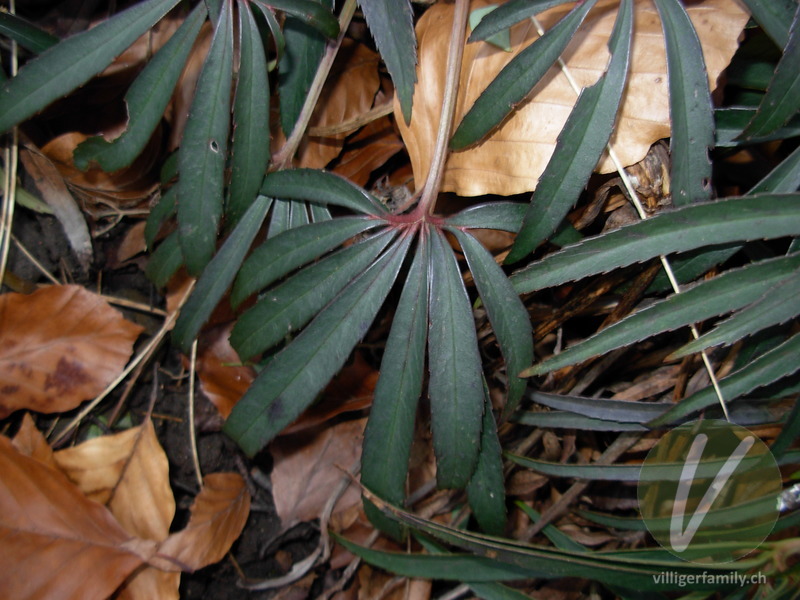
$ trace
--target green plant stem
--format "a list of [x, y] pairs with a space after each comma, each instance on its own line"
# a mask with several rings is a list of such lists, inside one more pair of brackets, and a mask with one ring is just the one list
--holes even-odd
[[339, 24], [340, 32], [336, 40], [328, 43], [324, 54], [311, 85], [303, 106], [291, 134], [283, 146], [272, 158], [273, 170], [281, 170], [289, 166], [304, 136], [322, 91], [324, 85], [356, 8], [357, 0], [346, 0], [339, 17]]
[[447, 157], [450, 134], [456, 105], [463, 54], [465, 44], [467, 20], [469, 11], [469, 0], [456, 0], [453, 22], [453, 26], [446, 70], [445, 89], [435, 149], [430, 170], [421, 195], [419, 209], [422, 214], [431, 214], [433, 210], [443, 176], [445, 162]]

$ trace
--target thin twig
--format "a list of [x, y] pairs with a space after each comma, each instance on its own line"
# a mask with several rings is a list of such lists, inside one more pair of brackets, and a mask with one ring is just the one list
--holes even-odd
[[201, 471], [197, 446], [195, 420], [195, 389], [196, 369], [198, 340], [196, 338], [191, 347], [190, 360], [189, 385], [188, 412], [190, 443], [195, 474], [200, 488], [203, 488], [203, 479]]
[[392, 100], [373, 107], [373, 108], [349, 120], [334, 125], [322, 127], [310, 127], [307, 131], [308, 135], [314, 137], [322, 137], [351, 132], [382, 117], [392, 114], [394, 104]]
[[17, 247], [28, 260], [50, 281], [55, 285], [59, 285], [62, 283], [47, 270], [12, 233], [11, 237]]
[[[641, 220], [646, 220], [648, 216], [634, 187], [627, 172], [618, 157], [609, 140], [607, 147], [608, 154], [616, 169], [624, 185], [625, 189]], [[701, 350], [700, 353], [726, 420], [730, 421], [726, 403], [710, 360], [705, 350]], [[669, 261], [666, 256], [662, 255], [659, 258], [673, 290], [675, 294], [680, 294], [682, 291]], [[575, 93], [579, 95], [581, 90], [564, 61], [559, 57], [558, 62], [567, 80]], [[544, 35], [544, 28], [534, 15], [531, 20], [535, 26], [539, 35]], [[694, 340], [699, 338], [699, 333], [695, 325], [691, 323], [690, 328]]]

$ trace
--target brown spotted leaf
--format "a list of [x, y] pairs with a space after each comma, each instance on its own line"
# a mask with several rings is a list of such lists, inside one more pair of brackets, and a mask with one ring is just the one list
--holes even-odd
[[112, 594], [132, 571], [144, 563], [155, 552], [155, 543], [133, 538], [125, 531], [106, 507], [85, 497], [62, 473], [18, 452], [7, 438], [0, 436], [0, 561], [5, 575], [0, 576], [0, 597], [16, 599], [103, 600]]
[[142, 330], [140, 326], [128, 321], [99, 296], [75, 285], [45, 287], [29, 295], [11, 293], [0, 296], [0, 419], [21, 408], [48, 413], [66, 411], [97, 395], [122, 371], [132, 352], [132, 345]]
[[[452, 153], [448, 159], [442, 189], [463, 196], [490, 194], [510, 195], [534, 190], [555, 148], [556, 140], [578, 98], [558, 66], [554, 66], [513, 114], [482, 142], [466, 150]], [[636, 0], [634, 34], [630, 74], [612, 142], [624, 166], [641, 161], [654, 141], [670, 136], [668, 85], [664, 40], [659, 16], [651, 0]], [[418, 190], [427, 176], [431, 162], [444, 88], [444, 74], [453, 13], [453, 4], [438, 3], [426, 12], [417, 25], [419, 44], [418, 82], [414, 99], [414, 113], [410, 126], [406, 126], [395, 100], [395, 116], [410, 156]], [[738, 37], [750, 17], [739, 3], [728, 0], [703, 0], [687, 4], [687, 10], [700, 38], [712, 90], [738, 47]], [[456, 125], [487, 86], [510, 61], [539, 37], [533, 24], [527, 20], [510, 28], [511, 53], [483, 41], [468, 44], [465, 49], [455, 120]], [[609, 57], [607, 44], [617, 14], [618, 0], [600, 0], [590, 13], [562, 56], [580, 87], [593, 85], [605, 71]], [[573, 7], [571, 2], [537, 15], [544, 29], [548, 30]], [[615, 169], [605, 155], [598, 166], [598, 172], [607, 173]], [[489, 4], [491, 0], [473, 0], [472, 9]]]

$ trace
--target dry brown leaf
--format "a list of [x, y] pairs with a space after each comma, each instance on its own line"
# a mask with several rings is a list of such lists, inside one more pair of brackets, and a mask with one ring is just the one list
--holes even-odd
[[[532, 92], [530, 98], [486, 140], [473, 148], [451, 154], [448, 159], [442, 189], [465, 197], [492, 193], [510, 195], [534, 190], [555, 146], [555, 142], [577, 98], [557, 65]], [[612, 143], [625, 166], [641, 161], [654, 141], [670, 135], [666, 60], [660, 20], [651, 0], [635, 0], [635, 30], [631, 71]], [[443, 94], [444, 74], [453, 13], [453, 4], [438, 3], [427, 11], [418, 23], [419, 59], [413, 117], [410, 128], [406, 126], [395, 100], [395, 115], [412, 162], [418, 190], [427, 176], [431, 161]], [[739, 3], [728, 0], [702, 0], [686, 7], [700, 38], [712, 89], [738, 46], [738, 38], [749, 17]], [[469, 107], [508, 62], [539, 37], [533, 25], [527, 21], [510, 28], [511, 54], [485, 42], [469, 43], [465, 49], [455, 123], [459, 122]], [[580, 86], [591, 86], [603, 74], [608, 58], [607, 42], [617, 13], [618, 0], [600, 0], [562, 56]], [[555, 7], [538, 16], [545, 30], [551, 28], [572, 6]], [[603, 157], [597, 171], [605, 174], [614, 170], [609, 158]], [[490, 0], [474, 0], [472, 9], [489, 4]]]
[[[55, 459], [61, 469], [86, 496], [107, 506], [125, 530], [136, 537], [161, 542], [167, 538], [175, 510], [175, 502], [169, 483], [168, 460], [156, 437], [152, 422], [148, 421], [142, 425], [117, 434], [94, 438], [76, 446], [55, 453]], [[180, 574], [163, 572], [152, 568], [144, 568], [128, 581], [119, 598], [138, 599], [158, 598], [166, 600], [170, 598], [177, 600]]]
[[[83, 172], [74, 166], [73, 155], [75, 148], [90, 136], [77, 132], [66, 133], [51, 140], [42, 148], [42, 153], [50, 159], [64, 179], [80, 197], [88, 209], [97, 203], [123, 208], [130, 208], [147, 200], [159, 185], [154, 175], [154, 165], [160, 156], [159, 150], [162, 145], [160, 131], [157, 129], [142, 152], [130, 166], [109, 174], [95, 165]], [[114, 129], [102, 132], [107, 139], [112, 139], [123, 133], [127, 123], [118, 123]]]
[[205, 396], [214, 404], [219, 412], [224, 418], [228, 417], [233, 407], [249, 387], [256, 375], [255, 371], [252, 367], [242, 365], [239, 356], [230, 344], [229, 337], [233, 324], [214, 328], [202, 337], [201, 346], [198, 353], [196, 369], [200, 380], [201, 389]]
[[[285, 529], [299, 522], [309, 521], [320, 517], [326, 505], [349, 469], [360, 460], [361, 442], [366, 422], [366, 418], [344, 422], [315, 430], [308, 430], [292, 435], [280, 436], [270, 447], [274, 460], [272, 475], [273, 495], [276, 511]], [[351, 485], [335, 505], [333, 515], [340, 514], [361, 503], [359, 490]]]
[[0, 419], [21, 408], [48, 413], [65, 411], [98, 394], [121, 372], [131, 355], [133, 344], [143, 328], [127, 320], [100, 297], [76, 285], [44, 287], [30, 295], [12, 293], [0, 295]]
[[357, 185], [364, 186], [368, 183], [372, 172], [385, 164], [390, 158], [403, 149], [403, 143], [388, 117], [384, 117], [366, 125], [360, 132], [347, 142], [347, 147], [342, 154], [333, 171], [345, 177]]
[[236, 473], [215, 473], [204, 476], [204, 485], [191, 507], [191, 516], [188, 525], [181, 531], [171, 535], [159, 546], [159, 555], [189, 571], [197, 570], [222, 559], [240, 534], [248, 518], [250, 505], [250, 495], [242, 477]]
[[[321, 94], [322, 101], [317, 104], [309, 127], [327, 127], [348, 121], [366, 112], [372, 107], [375, 96], [381, 86], [378, 72], [379, 58], [377, 54], [362, 44], [345, 39]], [[341, 152], [346, 132], [322, 137], [313, 137], [305, 139], [298, 152], [298, 166], [313, 168], [323, 168]]]
[[20, 151], [20, 158], [27, 172], [31, 177], [45, 202], [49, 205], [64, 230], [65, 234], [83, 269], [87, 272], [92, 261], [92, 243], [87, 224], [83, 215], [57, 168], [49, 159], [34, 148], [22, 147]]
[[129, 228], [122, 240], [118, 244], [116, 249], [114, 266], [118, 266], [123, 264], [134, 257], [146, 251], [146, 245], [144, 235], [146, 221], [140, 221]]
[[12, 443], [19, 453], [37, 460], [47, 466], [55, 469], [59, 469], [54, 458], [52, 449], [43, 435], [36, 426], [32, 418], [29, 413], [25, 413], [18, 431], [12, 440]]
[[0, 579], [0, 597], [16, 599], [102, 600], [108, 597], [134, 569], [143, 564], [155, 551], [155, 543], [132, 538], [119, 524], [105, 507], [86, 498], [62, 473], [16, 451], [8, 439], [0, 436], [0, 561], [5, 573]]

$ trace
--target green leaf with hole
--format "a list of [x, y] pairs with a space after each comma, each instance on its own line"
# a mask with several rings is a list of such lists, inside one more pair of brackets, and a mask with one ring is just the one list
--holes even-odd
[[173, 95], [174, 88], [184, 68], [196, 38], [207, 15], [205, 4], [200, 3], [192, 12], [136, 78], [125, 96], [128, 118], [126, 130], [118, 137], [110, 142], [99, 136], [89, 138], [78, 146], [74, 152], [75, 166], [85, 171], [93, 161], [107, 172], [113, 172], [129, 166], [144, 149], [164, 114], [165, 110]]
[[93, 28], [64, 40], [48, 49], [23, 67], [15, 77], [2, 83], [0, 87], [0, 132], [5, 131], [34, 115], [54, 101], [66, 95], [105, 69], [120, 54], [158, 21], [177, 4], [178, 0], [150, 0], [136, 4]]
[[499, 346], [506, 363], [507, 387], [507, 398], [503, 413], [508, 416], [515, 410], [527, 385], [526, 381], [517, 375], [533, 361], [533, 343], [531, 323], [527, 310], [512, 286], [508, 278], [489, 252], [471, 235], [456, 229], [451, 229], [461, 246], [471, 272], [475, 281], [478, 292], [485, 307]]
[[248, 456], [253, 456], [306, 409], [335, 374], [341, 369], [357, 342], [365, 335], [393, 284], [408, 249], [410, 238], [405, 236], [384, 253], [375, 263], [347, 286], [287, 347], [270, 359], [246, 393], [235, 406], [223, 429], [243, 450]]
[[338, 205], [360, 213], [376, 216], [389, 215], [387, 209], [373, 196], [344, 178], [332, 173], [314, 169], [295, 169], [275, 172], [268, 175], [261, 188], [261, 193], [277, 198], [297, 200], [305, 200], [318, 203]]
[[521, 21], [555, 6], [565, 4], [570, 0], [511, 0], [499, 5], [481, 19], [479, 24], [475, 26], [468, 40], [469, 43], [480, 41], [487, 41], [491, 38]]
[[261, 226], [271, 203], [271, 199], [260, 195], [245, 214], [241, 222], [234, 230], [208, 265], [198, 280], [195, 288], [183, 307], [173, 330], [173, 341], [183, 352], [187, 353], [200, 330], [222, 298], [233, 280], [239, 266], [242, 262]]
[[216, 251], [217, 232], [223, 205], [224, 173], [227, 157], [227, 150], [230, 121], [230, 102], [234, 41], [230, 2], [224, 2], [209, 51], [199, 78], [178, 155], [179, 180], [177, 184], [177, 214], [181, 244], [189, 273], [198, 276]]
[[[775, 382], [798, 371], [800, 364], [796, 357], [800, 354], [800, 335], [796, 335], [775, 348], [754, 359], [750, 363], [719, 381], [723, 397], [729, 402], [754, 390]], [[647, 423], [648, 427], [657, 427], [672, 423], [692, 413], [718, 403], [715, 390], [709, 386], [684, 399], [662, 415]]]
[[[413, 437], [417, 405], [423, 388], [428, 313], [427, 244], [418, 243], [414, 260], [409, 270], [394, 316], [381, 363], [381, 375], [375, 388], [373, 403], [365, 432], [362, 453], [361, 482], [364, 486], [393, 503], [401, 505], [405, 498], [405, 486]], [[383, 530], [401, 540], [404, 536], [404, 529], [395, 521], [388, 519], [366, 500], [364, 508], [371, 521]]]
[[428, 352], [431, 358], [429, 362], [430, 376], [428, 388], [430, 399], [434, 449], [437, 460], [437, 482], [439, 487], [463, 489], [468, 483], [475, 469], [480, 449], [484, 398], [481, 362], [471, 305], [453, 252], [442, 233], [431, 227], [427, 232], [430, 248], [428, 271], [430, 291]]
[[502, 459], [502, 451], [498, 437], [497, 426], [492, 411], [488, 388], [484, 380], [484, 409], [480, 451], [475, 470], [466, 489], [469, 504], [481, 529], [491, 535], [501, 535], [505, 529], [507, 517], [504, 473]]
[[183, 255], [181, 250], [178, 232], [173, 232], [163, 240], [149, 258], [145, 272], [148, 278], [153, 282], [155, 286], [161, 288], [167, 285], [170, 279], [184, 263]]
[[231, 333], [230, 340], [242, 360], [246, 360], [272, 347], [303, 326], [349, 283], [353, 278], [366, 269], [394, 237], [388, 232], [381, 232], [364, 241], [341, 250], [300, 271], [279, 285], [266, 292], [255, 305], [241, 315]]
[[236, 278], [231, 295], [231, 304], [237, 308], [247, 297], [263, 289], [295, 269], [315, 259], [349, 239], [382, 223], [361, 217], [344, 217], [334, 220], [320, 222], [289, 230], [271, 238], [254, 250], [243, 264]]
[[256, 0], [257, 2], [262, 3], [274, 9], [280, 10], [291, 16], [296, 18], [318, 31], [325, 36], [329, 38], [335, 38], [339, 33], [339, 26], [337, 20], [328, 7], [312, 0]]
[[797, 299], [800, 295], [800, 272], [797, 271], [771, 287], [756, 301], [715, 326], [715, 328], [672, 353], [669, 358], [679, 358], [720, 344], [729, 345], [745, 337], [753, 335], [769, 327], [786, 323], [798, 315]]
[[626, 82], [630, 56], [633, 25], [633, 10], [631, 1], [621, 2], [615, 25], [609, 40], [608, 46], [611, 57], [607, 70], [594, 85], [584, 88], [558, 137], [555, 150], [539, 181], [523, 220], [522, 226], [506, 259], [507, 264], [516, 262], [532, 252], [540, 243], [553, 233], [579, 198], [606, 147], [611, 135]]
[[770, 287], [782, 284], [800, 267], [800, 256], [796, 255], [764, 261], [729, 271], [711, 280], [705, 281], [637, 312], [607, 327], [591, 337], [526, 370], [526, 376], [538, 375], [562, 368], [637, 342], [662, 332], [669, 331], [735, 310], [759, 300]]
[[596, 0], [589, 0], [579, 4], [566, 16], [540, 38], [516, 56], [497, 76], [478, 98], [461, 121], [450, 142], [450, 147], [455, 150], [462, 149], [475, 143], [482, 139], [493, 129], [500, 124], [529, 93], [561, 55]]
[[769, 36], [780, 48], [784, 48], [788, 42], [790, 26], [797, 7], [796, 3], [792, 0], [743, 0], [753, 17]]
[[741, 135], [742, 139], [760, 138], [775, 132], [788, 123], [791, 118], [800, 110], [800, 57], [800, 7], [798, 7], [790, 32], [789, 40], [785, 46], [783, 54], [774, 72], [772, 79], [752, 121], [748, 125]]
[[636, 223], [565, 248], [512, 275], [511, 280], [518, 293], [531, 292], [650, 259], [667, 253], [682, 252], [709, 245], [800, 235], [800, 194], [757, 194], [757, 195], [726, 199], [688, 206], [664, 212], [640, 223]]
[[714, 114], [708, 82], [708, 76], [699, 39], [690, 19], [679, 0], [654, 0], [662, 22], [666, 47], [669, 87], [671, 130], [671, 154], [672, 164], [670, 182], [673, 202], [677, 207], [709, 199], [711, 192], [711, 163], [707, 152], [714, 146]]
[[59, 38], [41, 29], [35, 25], [17, 15], [8, 13], [4, 11], [0, 11], [0, 35], [15, 41], [23, 48], [38, 55], [60, 42]]
[[228, 227], [233, 227], [256, 198], [265, 175], [270, 156], [269, 137], [269, 116], [270, 94], [265, 50], [262, 43], [260, 33], [248, 2], [241, 1], [239, 5], [240, 53], [240, 63], [233, 112], [234, 131], [231, 152], [231, 175], [226, 216], [229, 221]]
[[385, 63], [394, 84], [405, 122], [409, 123], [411, 118], [414, 87], [416, 83], [417, 43], [413, 20], [413, 13], [410, 0], [360, 0], [359, 4], [363, 13], [378, 50]]

